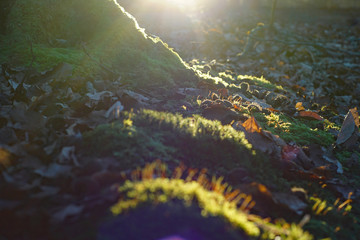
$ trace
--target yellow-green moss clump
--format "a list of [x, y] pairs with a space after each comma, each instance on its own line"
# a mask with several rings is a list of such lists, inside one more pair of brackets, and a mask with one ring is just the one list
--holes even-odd
[[190, 117], [183, 117], [182, 115], [155, 111], [151, 110], [142, 110], [141, 112], [124, 117], [123, 121], [116, 122], [99, 126], [95, 129], [84, 134], [84, 149], [86, 149], [86, 154], [105, 156], [109, 155], [117, 157], [121, 162], [125, 168], [134, 167], [140, 165], [149, 160], [161, 159], [176, 162], [183, 161], [188, 164], [195, 167], [206, 167], [214, 170], [226, 172], [239, 165], [248, 167], [257, 171], [261, 168], [268, 169], [270, 164], [267, 160], [253, 155], [254, 154], [251, 144], [247, 141], [243, 132], [237, 131], [230, 126], [224, 126], [218, 121], [207, 120], [197, 115]]
[[[219, 217], [239, 231], [244, 233], [252, 239], [274, 239], [279, 236], [283, 239], [312, 239], [312, 236], [305, 232], [300, 227], [295, 224], [289, 224], [283, 221], [279, 221], [275, 224], [255, 215], [249, 214], [249, 210], [256, 203], [251, 200], [251, 196], [243, 194], [238, 191], [232, 191], [230, 187], [219, 179], [214, 178], [211, 182], [206, 179], [205, 175], [200, 173], [196, 178], [196, 171], [191, 170], [187, 176], [183, 176], [184, 169], [180, 167], [174, 170], [173, 178], [166, 178], [166, 166], [158, 163], [153, 163], [140, 170], [136, 171], [132, 174], [134, 179], [133, 181], [126, 181], [119, 189], [121, 196], [121, 200], [111, 208], [113, 214], [117, 215], [150, 203], [160, 204], [175, 200], [181, 200], [185, 206], [198, 205], [202, 217], [215, 216]], [[152, 176], [160, 176], [156, 179]]]
[[[261, 113], [256, 113], [255, 116], [256, 118], [264, 128], [270, 131], [274, 134], [278, 135], [287, 142], [295, 142], [302, 145], [308, 145], [312, 143], [316, 143], [321, 145], [328, 146], [332, 144], [335, 140], [333, 135], [326, 130], [331, 128], [335, 128], [335, 126], [332, 126], [330, 122], [326, 120], [323, 123], [318, 121], [304, 120], [291, 118], [283, 114], [276, 113], [272, 113], [268, 115]], [[323, 124], [323, 130], [318, 129], [319, 125]]]
[[[113, 79], [121, 77], [122, 81], [129, 82], [135, 85], [158, 87], [166, 85], [193, 85], [196, 78], [194, 72], [187, 67], [177, 53], [168, 48], [160, 39], [150, 37], [138, 25], [135, 19], [113, 0], [21, 0], [17, 0], [12, 7], [7, 18], [6, 34], [0, 37], [0, 63], [7, 63], [18, 66], [28, 66], [34, 55], [35, 59], [33, 66], [40, 71], [46, 70], [62, 62], [67, 62], [74, 65], [74, 75], [84, 77], [109, 76], [109, 68]], [[31, 43], [33, 47], [33, 56], [30, 50]], [[84, 47], [91, 57], [85, 53]]]

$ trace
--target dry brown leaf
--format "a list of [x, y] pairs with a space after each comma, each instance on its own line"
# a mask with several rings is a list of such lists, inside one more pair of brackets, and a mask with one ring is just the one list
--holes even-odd
[[12, 157], [10, 152], [5, 149], [4, 150], [1, 146], [0, 149], [0, 166], [7, 167], [10, 165], [11, 165], [11, 161]]
[[281, 159], [281, 147], [286, 144], [277, 136], [272, 134], [268, 131], [262, 129], [258, 124], [255, 119], [252, 117], [248, 119], [243, 123], [238, 122], [232, 126], [239, 131], [243, 131], [247, 140], [249, 141], [256, 150], [267, 154], [267, 155], [271, 156], [275, 159]]
[[280, 111], [276, 109], [272, 108], [267, 108], [265, 109], [271, 112], [274, 112], [279, 113]]
[[229, 96], [229, 92], [228, 89], [224, 88], [222, 88], [218, 90], [218, 92], [222, 97], [227, 98]]
[[250, 117], [249, 119], [245, 121], [242, 125], [245, 129], [247, 132], [251, 132], [252, 133], [256, 132], [260, 133], [261, 132], [261, 128], [260, 125], [259, 125], [254, 117]]
[[297, 85], [293, 85], [292, 88], [294, 90], [296, 90], [304, 92], [306, 89], [307, 88]]
[[242, 109], [239, 105], [235, 104], [233, 104], [234, 109], [239, 111], [243, 110]]
[[222, 124], [228, 124], [232, 122], [234, 120], [238, 119], [239, 115], [237, 114], [235, 110], [225, 107], [223, 104], [219, 104], [215, 103], [208, 107], [209, 108], [204, 109], [202, 115], [206, 118], [212, 120], [218, 120], [222, 122]]
[[295, 106], [296, 110], [299, 111], [304, 111], [305, 109], [302, 104], [302, 102], [297, 102]]
[[359, 123], [360, 121], [358, 111], [356, 106], [355, 108], [349, 110], [353, 116], [354, 118], [355, 124], [359, 129], [360, 123]]
[[300, 117], [305, 118], [312, 120], [317, 120], [321, 121], [324, 119], [321, 116], [314, 112], [310, 111], [300, 111], [299, 114]]

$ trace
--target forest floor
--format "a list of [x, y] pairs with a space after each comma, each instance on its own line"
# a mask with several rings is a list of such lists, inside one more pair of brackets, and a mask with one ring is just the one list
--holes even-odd
[[[25, 84], [20, 95], [15, 90], [21, 80], [28, 73], [26, 69], [2, 66], [0, 78], [0, 166], [1, 170], [0, 183], [0, 239], [109, 239], [133, 239], [133, 231], [141, 235], [138, 230], [131, 229], [131, 224], [146, 224], [137, 213], [119, 221], [127, 227], [117, 229], [113, 222], [101, 221], [109, 218], [109, 208], [119, 200], [119, 194], [114, 187], [129, 179], [133, 170], [157, 159], [166, 163], [171, 173], [182, 161], [188, 168], [208, 169], [208, 176], [224, 177], [225, 181], [246, 194], [251, 195], [255, 205], [248, 211], [264, 218], [281, 218], [290, 223], [298, 223], [316, 239], [357, 239], [360, 228], [360, 148], [358, 107], [360, 103], [360, 19], [353, 10], [278, 10], [273, 28], [268, 28], [269, 10], [236, 11], [197, 15], [183, 15], [184, 21], [171, 20], [172, 13], [159, 12], [162, 18], [130, 10], [147, 32], [158, 36], [175, 49], [188, 64], [203, 74], [222, 78], [227, 86], [218, 87], [201, 80], [196, 88], [184, 88], [170, 89], [174, 94], [170, 97], [165, 92], [140, 89], [129, 90], [115, 82], [89, 81], [79, 92], [75, 83], [71, 88], [47, 81], [53, 77], [71, 75], [70, 66], [65, 63], [44, 73], [32, 84]], [[187, 240], [214, 239], [202, 232], [194, 233], [187, 230], [169, 229], [146, 230], [146, 226], [141, 226], [149, 240], [176, 234]], [[244, 133], [247, 143], [233, 141], [241, 139], [236, 132]], [[249, 151], [246, 144], [251, 144], [256, 156]], [[172, 210], [162, 209], [160, 215]], [[143, 215], [153, 214], [144, 210]], [[119, 124], [110, 124], [115, 119]], [[181, 212], [174, 215], [181, 218]]]

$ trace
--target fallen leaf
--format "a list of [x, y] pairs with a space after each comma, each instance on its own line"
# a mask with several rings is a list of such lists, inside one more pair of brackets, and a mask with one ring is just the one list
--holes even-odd
[[84, 207], [83, 206], [79, 206], [74, 204], [71, 204], [69, 205], [55, 213], [53, 216], [53, 220], [56, 222], [62, 222], [68, 217], [73, 216], [79, 214], [83, 211]]
[[337, 160], [332, 159], [325, 155], [324, 154], [323, 159], [336, 166], [337, 168], [336, 172], [340, 174], [343, 174], [343, 168], [341, 163]]
[[327, 149], [317, 144], [311, 144], [305, 149], [307, 149], [306, 151], [309, 157], [314, 165], [314, 169], [317, 168], [322, 169], [318, 167], [328, 166], [330, 170], [334, 171], [333, 172], [333, 173], [338, 172], [336, 173], [342, 174], [343, 173], [343, 169], [341, 163], [335, 159], [331, 149]]
[[292, 170], [284, 172], [284, 176], [286, 179], [290, 179], [295, 180], [300, 179], [314, 181], [322, 181], [326, 179], [324, 176], [320, 176], [310, 171], [292, 169]]
[[111, 97], [113, 95], [112, 92], [108, 91], [102, 91], [100, 92], [95, 92], [94, 94], [90, 93], [87, 93], [86, 96], [88, 96], [90, 100], [96, 101], [100, 101], [102, 98], [110, 96], [108, 97]]
[[225, 106], [221, 103], [213, 103], [203, 110], [202, 115], [206, 118], [212, 120], [218, 120], [222, 122], [223, 125], [228, 124], [232, 122], [234, 120], [239, 120], [240, 115], [234, 110]]
[[54, 163], [49, 166], [50, 167], [45, 167], [37, 169], [34, 172], [38, 174], [43, 177], [50, 178], [55, 178], [61, 175], [65, 175], [69, 174], [72, 168], [71, 166], [67, 166]]
[[227, 98], [229, 96], [229, 92], [228, 89], [224, 88], [222, 88], [218, 90], [218, 92], [222, 97]]
[[73, 146], [65, 146], [67, 147], [63, 147], [59, 156], [59, 163], [68, 163], [73, 162], [75, 166], [80, 166], [80, 164], [78, 162], [75, 152], [75, 147]]
[[303, 92], [307, 89], [306, 88], [302, 86], [298, 85], [293, 85], [292, 88], [294, 90], [299, 90]]
[[60, 188], [56, 187], [48, 186], [40, 186], [40, 192], [35, 194], [32, 194], [32, 198], [43, 198], [52, 196], [56, 196], [60, 191]]
[[1, 166], [6, 168], [7, 167], [11, 165], [12, 159], [12, 154], [8, 151], [5, 149], [1, 147], [0, 148], [0, 168]]
[[256, 120], [253, 116], [251, 117], [242, 124], [242, 125], [245, 129], [248, 132], [252, 133], [256, 132], [260, 133], [261, 132], [261, 128], [259, 124], [258, 124]]
[[240, 111], [243, 109], [237, 104], [233, 104], [234, 109]]
[[298, 215], [302, 215], [308, 206], [305, 202], [300, 199], [295, 195], [294, 194], [282, 193], [274, 193], [273, 192], [272, 197], [275, 203], [281, 205], [285, 207], [289, 210], [297, 214]]
[[[234, 129], [239, 131], [243, 131], [247, 140], [251, 143], [254, 148], [255, 149], [273, 157], [275, 159], [281, 159], [281, 150], [282, 146], [286, 143], [277, 136], [273, 135], [268, 131], [262, 130], [256, 122], [250, 118], [242, 124], [239, 122], [233, 124]], [[251, 122], [255, 123], [255, 125], [251, 127]], [[247, 131], [245, 126], [248, 126], [249, 131]]]
[[312, 120], [320, 120], [320, 121], [324, 120], [321, 116], [314, 112], [310, 111], [300, 111], [298, 114], [298, 116], [304, 118]]
[[15, 128], [25, 130], [32, 132], [36, 132], [38, 130], [43, 130], [46, 122], [46, 118], [40, 113], [36, 111], [28, 110], [28, 108], [26, 104], [22, 103], [13, 103], [13, 108], [10, 113], [11, 118], [14, 123], [18, 123]]
[[307, 156], [301, 148], [295, 145], [286, 145], [282, 148], [281, 155], [282, 159], [285, 163], [288, 162], [292, 162], [297, 163], [295, 164], [302, 167], [302, 168], [307, 170], [313, 167], [313, 164], [310, 158], [308, 157]]
[[283, 147], [282, 152], [282, 159], [285, 161], [293, 161], [297, 156], [300, 150], [299, 151], [299, 147], [295, 146], [287, 145]]
[[297, 102], [295, 106], [296, 110], [299, 111], [305, 111], [305, 109], [302, 104], [302, 102]]
[[272, 134], [271, 132], [266, 130], [262, 130], [261, 133], [263, 136], [271, 140], [272, 141], [278, 146], [282, 148], [283, 147], [286, 145], [286, 142], [277, 135]]
[[124, 90], [124, 93], [128, 94], [130, 96], [135, 99], [139, 102], [142, 103], [148, 102], [150, 100], [149, 98], [144, 96], [144, 95], [134, 92], [130, 90]]
[[271, 112], [274, 112], [279, 113], [280, 111], [276, 109], [272, 108], [267, 108], [265, 109]]
[[352, 196], [355, 197], [353, 196], [354, 190], [354, 186], [350, 186], [346, 184], [342, 181], [338, 179], [332, 179], [326, 182], [326, 183], [329, 187], [337, 196], [342, 198], [343, 199], [347, 199]]
[[348, 141], [349, 143], [346, 145], [354, 145], [351, 143], [356, 143], [358, 137], [357, 133], [359, 132], [359, 116], [357, 110], [357, 108], [352, 108], [354, 109], [350, 109], [345, 118], [338, 136], [336, 143], [338, 145], [342, 144]]
[[108, 110], [105, 115], [106, 118], [115, 117], [113, 118], [118, 119], [120, 117], [120, 113], [123, 109], [124, 111], [124, 106], [122, 105], [120, 101], [118, 101], [114, 103]]

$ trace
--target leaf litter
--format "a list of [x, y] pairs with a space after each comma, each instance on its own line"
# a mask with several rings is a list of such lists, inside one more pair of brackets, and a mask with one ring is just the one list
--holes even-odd
[[[257, 151], [269, 156], [278, 164], [286, 179], [304, 180], [308, 183], [324, 186], [341, 199], [359, 199], [360, 187], [351, 185], [351, 171], [343, 168], [343, 159], [337, 159], [336, 154], [340, 150], [318, 145], [304, 146], [284, 140], [267, 130], [266, 124], [258, 122], [252, 114], [258, 112], [266, 114], [270, 112], [283, 113], [291, 118], [301, 117], [306, 122], [326, 120], [342, 127], [334, 143], [351, 151], [351, 160], [359, 169], [359, 117], [355, 106], [359, 104], [360, 84], [355, 81], [360, 74], [355, 54], [347, 54], [355, 51], [360, 45], [347, 32], [340, 36], [346, 27], [293, 23], [289, 24], [277, 23], [274, 27], [279, 33], [287, 33], [288, 41], [311, 41], [315, 35], [318, 39], [325, 36], [330, 41], [326, 48], [310, 45], [295, 48], [285, 43], [278, 42], [268, 46], [265, 41], [258, 40], [250, 44], [246, 62], [236, 55], [242, 50], [238, 47], [245, 35], [238, 30], [222, 31], [228, 22], [208, 22], [214, 25], [217, 35], [226, 33], [227, 42], [237, 39], [234, 43], [223, 45], [213, 38], [208, 38], [198, 47], [198, 58], [204, 57], [203, 63], [215, 74], [227, 71], [235, 80], [240, 74], [263, 76], [270, 79], [269, 84], [248, 78], [249, 86], [244, 92], [239, 88], [225, 88], [205, 84], [191, 90], [179, 89], [183, 97], [199, 97], [201, 104], [185, 114], [199, 114], [213, 120], [219, 120], [224, 124], [231, 124], [236, 130], [244, 132], [247, 139]], [[29, 210], [29, 206], [23, 201], [25, 194], [31, 199], [46, 201], [50, 198], [59, 198], [54, 205], [45, 209], [43, 215], [58, 223], [65, 223], [75, 216], [79, 217], [90, 207], [89, 198], [98, 197], [92, 204], [109, 206], [113, 200], [102, 198], [100, 187], [109, 190], [112, 184], [123, 180], [123, 176], [110, 170], [118, 163], [112, 159], [101, 159], [100, 164], [107, 165], [100, 167], [96, 164], [84, 164], [78, 152], [83, 133], [101, 124], [120, 119], [124, 110], [138, 106], [161, 109], [168, 100], [158, 96], [147, 95], [140, 89], [119, 89], [121, 77], [112, 83], [102, 79], [104, 88], [95, 87], [95, 80], [85, 81], [83, 87], [65, 86], [66, 81], [72, 80], [73, 66], [67, 63], [61, 63], [53, 69], [40, 73], [32, 73], [32, 84], [20, 84], [26, 70], [2, 65], [0, 89], [0, 151], [1, 189], [3, 194], [0, 199], [2, 208], [16, 211]], [[309, 206], [308, 200], [289, 190], [277, 189], [270, 183], [247, 183], [253, 179], [244, 167], [234, 173], [243, 177], [233, 176], [234, 184], [246, 193], [251, 193], [257, 201], [256, 210], [270, 216], [274, 209], [286, 216], [288, 211], [302, 217]], [[335, 41], [351, 43], [342, 51], [334, 51], [339, 47]], [[205, 95], [207, 89], [218, 93], [217, 99]], [[194, 55], [185, 43], [184, 56]], [[207, 52], [201, 49], [213, 47], [212, 56], [206, 56]], [[242, 27], [251, 25], [243, 21], [236, 27]], [[245, 80], [229, 82], [239, 86]], [[329, 107], [329, 112], [322, 109], [323, 104]], [[302, 36], [291, 33], [295, 30], [301, 32]], [[281, 85], [284, 90], [279, 90], [275, 85]], [[218, 59], [210, 62], [211, 57]], [[172, 108], [177, 104], [169, 103]]]

